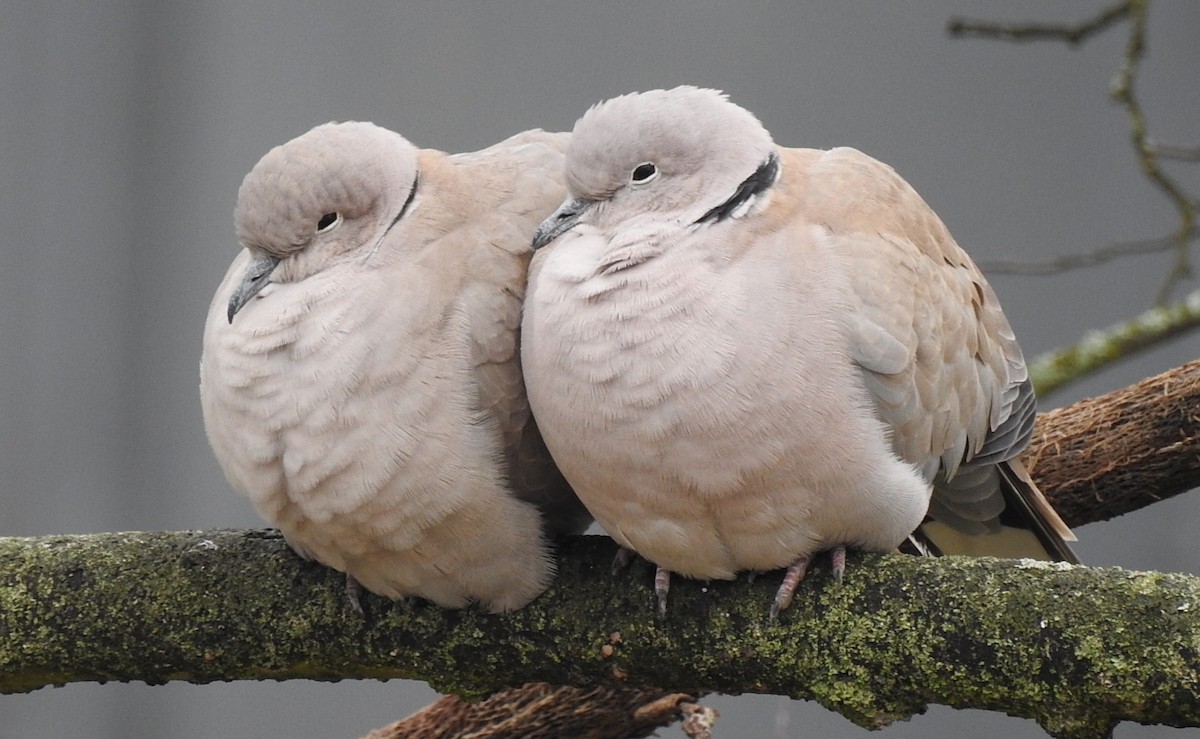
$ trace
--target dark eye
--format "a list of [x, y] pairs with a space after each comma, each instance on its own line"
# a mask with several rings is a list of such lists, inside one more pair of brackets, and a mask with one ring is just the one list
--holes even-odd
[[324, 233], [333, 229], [341, 222], [342, 218], [340, 214], [336, 212], [332, 212], [323, 215], [319, 220], [317, 224], [317, 233]]
[[639, 164], [632, 172], [630, 182], [635, 185], [642, 185], [651, 181], [657, 176], [658, 172], [657, 168], [652, 162], [646, 162]]

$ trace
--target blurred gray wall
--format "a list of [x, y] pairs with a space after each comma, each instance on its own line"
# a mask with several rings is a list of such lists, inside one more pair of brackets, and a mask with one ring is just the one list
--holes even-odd
[[[1079, 48], [949, 40], [943, 30], [949, 15], [1068, 20], [1107, 3], [873, 2], [465, 2], [282, 3], [4, 2], [0, 7], [0, 430], [0, 535], [260, 526], [248, 505], [228, 488], [206, 445], [197, 400], [197, 366], [206, 302], [236, 250], [230, 216], [239, 180], [268, 149], [328, 120], [367, 119], [401, 132], [421, 146], [457, 151], [477, 149], [525, 128], [568, 129], [586, 106], [616, 93], [687, 83], [723, 88], [759, 116], [784, 145], [853, 145], [895, 165], [941, 214], [962, 245], [979, 258], [1039, 259], [1167, 233], [1173, 212], [1137, 172], [1122, 114], [1105, 96], [1125, 38], [1117, 28]], [[196, 685], [77, 685], [0, 698], [0, 737], [351, 737], [400, 717], [435, 697], [425, 685], [401, 682], [290, 683]], [[1147, 307], [1170, 262], [1167, 257], [1146, 257], [1052, 278], [992, 278], [1028, 355], [1035, 355]], [[1156, 1], [1140, 89], [1153, 133], [1166, 140], [1200, 144], [1200, 4], [1187, 0]], [[1197, 573], [1200, 500], [1193, 494], [1080, 532], [1079, 553], [1090, 563]], [[819, 707], [766, 696], [712, 699], [721, 712], [720, 736], [860, 737], [866, 733]], [[886, 731], [886, 736], [1042, 736], [1033, 723], [989, 714], [938, 709]], [[1200, 339], [1194, 334], [1110, 370], [1047, 402], [1046, 407], [1112, 389], [1198, 356]], [[1196, 731], [1119, 729], [1120, 737], [1200, 736]], [[1175, 167], [1198, 189], [1197, 171]]]

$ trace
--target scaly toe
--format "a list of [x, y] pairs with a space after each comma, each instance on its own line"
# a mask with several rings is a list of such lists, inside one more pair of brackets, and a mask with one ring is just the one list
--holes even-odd
[[633, 550], [623, 547], [618, 547], [617, 553], [614, 557], [611, 567], [611, 572], [614, 576], [625, 569], [631, 562], [636, 554]]
[[658, 620], [665, 621], [667, 609], [667, 598], [669, 590], [671, 572], [660, 566], [656, 568], [654, 583], [654, 590], [656, 599]]
[[361, 597], [363, 590], [362, 585], [351, 574], [345, 573], [345, 595], [347, 603], [356, 614], [361, 617], [366, 617], [361, 602]]
[[835, 581], [840, 584], [843, 580], [846, 564], [846, 550], [844, 545], [839, 545], [830, 550], [830, 555], [832, 566], [832, 571]]
[[798, 584], [805, 578], [812, 557], [805, 556], [797, 559], [787, 570], [784, 578], [778, 589], [770, 610], [769, 619], [771, 623], [775, 623], [780, 612], [787, 609], [792, 603]]

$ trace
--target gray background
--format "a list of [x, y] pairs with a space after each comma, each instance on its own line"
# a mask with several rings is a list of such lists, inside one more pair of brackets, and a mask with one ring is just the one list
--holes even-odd
[[[206, 445], [197, 400], [197, 364], [206, 303], [236, 249], [230, 216], [239, 180], [267, 150], [327, 120], [366, 119], [399, 131], [421, 146], [457, 151], [477, 149], [525, 128], [568, 129], [587, 105], [615, 94], [688, 82], [722, 88], [761, 118], [782, 145], [853, 145], [891, 163], [918, 188], [975, 257], [1034, 259], [1167, 233], [1173, 212], [1137, 172], [1122, 113], [1105, 97], [1125, 36], [1118, 28], [1074, 51], [1062, 44], [1017, 45], [947, 39], [943, 24], [953, 14], [1069, 19], [1107, 4], [948, 0], [920, 3], [823, 2], [578, 2], [296, 3], [276, 8], [243, 0], [201, 3], [6, 3], [0, 9], [0, 450], [0, 535], [260, 526], [250, 507], [228, 488]], [[0, 737], [353, 736], [396, 719], [436, 697], [424, 684], [352, 682], [74, 686], [0, 698]], [[1170, 260], [1151, 256], [1053, 278], [994, 277], [993, 282], [1029, 356], [1072, 341], [1084, 330], [1125, 318], [1148, 306]], [[1165, 140], [1200, 142], [1200, 4], [1182, 0], [1157, 1], [1140, 91], [1154, 132]], [[1090, 563], [1197, 573], [1199, 497], [1175, 499], [1112, 522], [1081, 528], [1079, 552]], [[818, 706], [768, 697], [711, 698], [722, 713], [721, 736], [860, 736], [866, 733]], [[988, 714], [937, 709], [886, 731], [887, 736], [1041, 736], [1034, 723]], [[1114, 388], [1196, 357], [1200, 343], [1194, 334], [1109, 370], [1043, 405], [1047, 407]], [[1200, 732], [1126, 727], [1119, 737], [1200, 736]]]

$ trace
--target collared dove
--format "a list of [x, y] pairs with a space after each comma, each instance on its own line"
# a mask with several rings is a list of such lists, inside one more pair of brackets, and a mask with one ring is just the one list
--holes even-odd
[[[1015, 460], [1033, 429], [1034, 395], [1022, 355], [993, 291], [932, 210], [891, 168], [853, 149], [780, 149], [756, 118], [715, 90], [680, 87], [618, 97], [594, 106], [576, 123], [565, 159], [569, 199], [538, 228], [523, 325], [523, 360], [530, 401], [553, 457], [590, 511], [617, 543], [657, 564], [656, 591], [662, 616], [671, 572], [702, 579], [732, 579], [737, 572], [789, 568], [772, 606], [772, 618], [787, 607], [814, 554], [830, 550], [840, 580], [847, 546], [876, 551], [893, 551], [930, 515], [938, 520], [923, 540], [948, 553], [979, 536], [975, 550], [1074, 560], [1063, 539], [1074, 538]], [[1029, 523], [1036, 535], [1008, 536], [1009, 521]]]
[[549, 458], [528, 408], [518, 359], [520, 312], [533, 229], [566, 195], [560, 174], [567, 135], [530, 130], [477, 153], [456, 155], [417, 149], [403, 137], [368, 122], [325, 124], [265, 154], [241, 184], [235, 213], [236, 235], [243, 247], [216, 292], [207, 317], [201, 366], [201, 397], [208, 438], [228, 479], [300, 554], [347, 573], [348, 581], [390, 598], [417, 595], [448, 608], [477, 601], [493, 612], [518, 608], [543, 592], [554, 572], [546, 536], [580, 531], [590, 520]]

